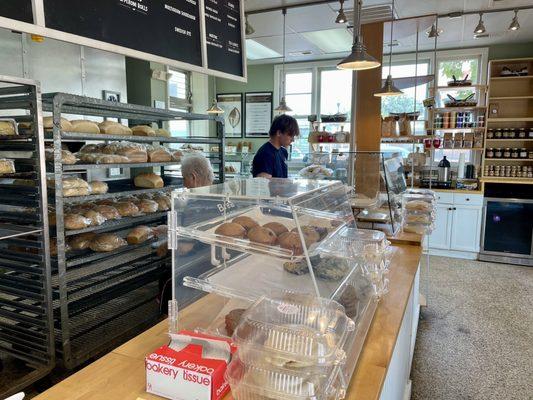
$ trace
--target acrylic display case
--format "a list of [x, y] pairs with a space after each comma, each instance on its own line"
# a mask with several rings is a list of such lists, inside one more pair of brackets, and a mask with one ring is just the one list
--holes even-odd
[[[264, 296], [268, 299], [274, 293], [289, 292], [335, 303], [347, 316], [354, 328], [347, 331], [341, 345], [348, 361], [340, 370], [338, 379], [345, 383], [349, 382], [379, 298], [387, 289], [386, 277], [391, 251], [383, 233], [357, 229], [345, 185], [336, 181], [293, 179], [236, 179], [221, 184], [200, 188], [175, 190], [172, 195], [172, 211], [169, 216], [169, 245], [173, 250], [173, 299], [179, 299], [182, 291], [191, 288], [210, 293], [218, 300], [225, 298], [211, 319], [212, 323], [202, 329], [219, 335], [230, 336], [234, 331], [228, 331], [228, 323], [232, 318], [232, 311], [244, 310]], [[200, 274], [184, 276], [182, 267], [194, 259]]]

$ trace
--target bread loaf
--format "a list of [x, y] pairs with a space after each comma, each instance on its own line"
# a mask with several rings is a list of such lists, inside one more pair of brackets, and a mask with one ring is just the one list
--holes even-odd
[[130, 161], [128, 157], [117, 155], [110, 155], [102, 154], [97, 157], [96, 158], [95, 163], [98, 164], [113, 164], [126, 163], [130, 163]]
[[68, 212], [83, 214], [85, 211], [92, 210], [95, 206], [95, 204], [91, 203], [81, 203], [83, 204], [78, 204], [69, 208]]
[[70, 122], [72, 126], [71, 132], [77, 132], [93, 134], [99, 134], [100, 132], [99, 126], [94, 122], [93, 121], [83, 120], [72, 120]]
[[165, 241], [158, 246], [156, 250], [156, 255], [161, 258], [166, 256], [168, 253], [168, 242]]
[[101, 153], [103, 148], [106, 146], [102, 144], [87, 144], [83, 146], [82, 147], [79, 151], [79, 153]]
[[18, 129], [21, 130], [31, 130], [33, 127], [33, 123], [31, 122], [22, 122], [18, 123]]
[[97, 181], [94, 181], [90, 182], [91, 193], [95, 195], [102, 194], [106, 194], [108, 191], [108, 184], [105, 182]]
[[113, 135], [130, 135], [132, 134], [131, 129], [117, 122], [113, 121], [104, 121], [98, 125], [100, 130], [100, 133], [104, 134]]
[[95, 164], [98, 159], [102, 156], [102, 154], [96, 153], [77, 153], [77, 156], [81, 163], [86, 164]]
[[63, 196], [65, 197], [69, 197], [86, 196], [90, 194], [90, 189], [82, 187], [77, 187], [79, 188], [75, 188], [63, 189]]
[[156, 201], [158, 205], [158, 211], [166, 211], [170, 210], [171, 206], [171, 201], [169, 197], [164, 195], [159, 195], [154, 197], [154, 201]]
[[92, 240], [90, 244], [90, 249], [96, 252], [110, 252], [127, 245], [127, 241], [114, 234], [110, 233], [100, 234], [95, 236]]
[[[72, 131], [72, 124], [67, 119], [63, 118], [60, 119], [61, 130], [66, 131]], [[49, 116], [51, 117], [44, 117], [43, 120], [43, 128], [46, 129], [53, 129], [53, 117]]]
[[107, 219], [100, 213], [94, 210], [87, 210], [83, 212], [82, 211], [82, 215], [91, 221], [90, 225], [93, 226], [97, 226], [101, 225], [106, 222]]
[[139, 209], [134, 203], [127, 201], [123, 201], [121, 202], [115, 203], [115, 205], [114, 206], [122, 217], [126, 217], [135, 216], [139, 214]]
[[263, 227], [259, 226], [255, 226], [249, 230], [247, 235], [251, 242], [253, 242], [268, 245], [275, 245], [278, 239], [276, 235], [273, 231], [268, 228]]
[[136, 187], [143, 188], [160, 188], [164, 187], [164, 182], [160, 176], [153, 173], [142, 173], [144, 174], [137, 175], [134, 179], [134, 183]]
[[94, 238], [97, 235], [93, 232], [88, 232], [80, 234], [79, 234], [72, 237], [68, 240], [69, 247], [73, 250], [85, 250], [89, 248], [91, 242]]
[[166, 225], [160, 225], [151, 229], [153, 230], [155, 236], [159, 239], [166, 237], [167, 237], [168, 233], [168, 226]]
[[147, 199], [141, 199], [136, 204], [138, 208], [141, 213], [149, 214], [157, 212], [159, 208], [159, 204], [156, 201]]
[[14, 123], [11, 121], [4, 121], [0, 120], [0, 136], [11, 136], [16, 134]]
[[85, 188], [89, 189], [89, 184], [84, 180], [80, 178], [74, 177], [63, 178], [63, 187], [64, 189], [77, 188]]
[[156, 133], [154, 129], [149, 126], [145, 125], [138, 125], [140, 126], [135, 126], [131, 128], [134, 136], [156, 136]]
[[144, 163], [148, 161], [148, 156], [146, 151], [132, 146], [125, 146], [117, 151], [116, 154], [127, 157], [128, 160], [133, 163]]
[[163, 128], [160, 128], [156, 130], [156, 136], [163, 137], [171, 137], [171, 135], [169, 131]]
[[15, 166], [13, 160], [4, 159], [0, 159], [0, 175], [6, 174], [10, 174], [15, 173]]
[[172, 155], [163, 147], [157, 147], [148, 151], [148, 158], [150, 162], [168, 162], [172, 161]]
[[153, 238], [154, 236], [152, 229], [146, 226], [139, 226], [130, 231], [127, 236], [127, 241], [129, 245], [139, 244], [144, 242]]
[[111, 220], [120, 219], [121, 215], [120, 214], [116, 208], [110, 205], [98, 205], [93, 209], [104, 216], [107, 220]]
[[67, 213], [64, 217], [64, 225], [66, 230], [74, 230], [83, 229], [91, 225], [91, 220], [87, 218], [80, 214], [71, 214]]
[[[77, 161], [76, 157], [68, 150], [61, 150], [61, 158], [62, 164], [67, 165], [72, 165], [76, 163]], [[53, 148], [46, 148], [45, 151], [45, 159], [50, 162], [54, 162], [55, 161], [54, 150]]]
[[172, 161], [180, 162], [182, 157], [183, 157], [183, 152], [179, 150], [178, 150], [172, 153]]

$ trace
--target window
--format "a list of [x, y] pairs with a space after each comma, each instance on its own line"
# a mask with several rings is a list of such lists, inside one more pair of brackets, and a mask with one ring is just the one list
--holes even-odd
[[285, 78], [285, 85], [286, 89], [285, 92], [287, 104], [292, 108], [293, 112], [289, 114], [296, 116], [307, 116], [312, 113], [312, 72], [299, 72], [295, 73], [286, 73]]
[[[474, 85], [479, 84], [480, 70], [480, 56], [474, 57], [467, 57], [443, 59], [438, 62], [438, 86], [447, 86], [448, 81], [452, 81], [454, 76], [459, 80], [467, 78]], [[463, 88], [459, 90], [447, 90], [439, 92], [440, 96], [437, 100], [440, 106], [443, 106], [448, 99], [448, 95], [449, 95], [457, 99], [464, 99], [473, 93], [477, 92], [475, 88]]]
[[352, 90], [352, 71], [334, 69], [336, 70], [322, 70], [320, 76], [320, 114], [326, 114], [345, 113], [350, 114], [351, 110]]
[[[191, 105], [189, 102], [190, 84], [190, 75], [187, 73], [171, 69], [169, 70], [170, 76], [168, 82], [168, 106], [169, 110], [188, 112], [190, 111]], [[179, 137], [188, 136], [190, 131], [190, 121], [169, 121], [169, 130], [172, 136], [177, 136]]]

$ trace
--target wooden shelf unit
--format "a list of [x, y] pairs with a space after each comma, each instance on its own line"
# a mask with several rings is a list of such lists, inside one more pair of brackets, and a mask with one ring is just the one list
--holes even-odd
[[[533, 139], [527, 138], [498, 139], [486, 137], [488, 129], [515, 129], [524, 128], [528, 131], [533, 128], [533, 58], [492, 60], [489, 64], [488, 73], [488, 90], [487, 95], [488, 103], [486, 119], [485, 140], [485, 147], [520, 147], [525, 148], [529, 151], [533, 151]], [[483, 152], [482, 170], [480, 174], [482, 183], [508, 183], [533, 184], [533, 178], [515, 177], [504, 177], [484, 176], [485, 165], [509, 165], [529, 166], [533, 163], [533, 159], [521, 159], [485, 158], [486, 152]], [[518, 72], [525, 66], [528, 70], [528, 75], [522, 76], [500, 76], [504, 66]], [[492, 117], [491, 110], [494, 104], [498, 104], [498, 113]]]

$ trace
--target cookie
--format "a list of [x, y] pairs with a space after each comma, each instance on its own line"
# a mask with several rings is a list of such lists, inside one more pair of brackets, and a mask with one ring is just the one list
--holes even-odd
[[298, 261], [300, 262], [285, 262], [283, 265], [284, 270], [285, 270], [290, 273], [297, 275], [303, 275], [308, 273], [309, 269], [306, 262], [302, 261]]

